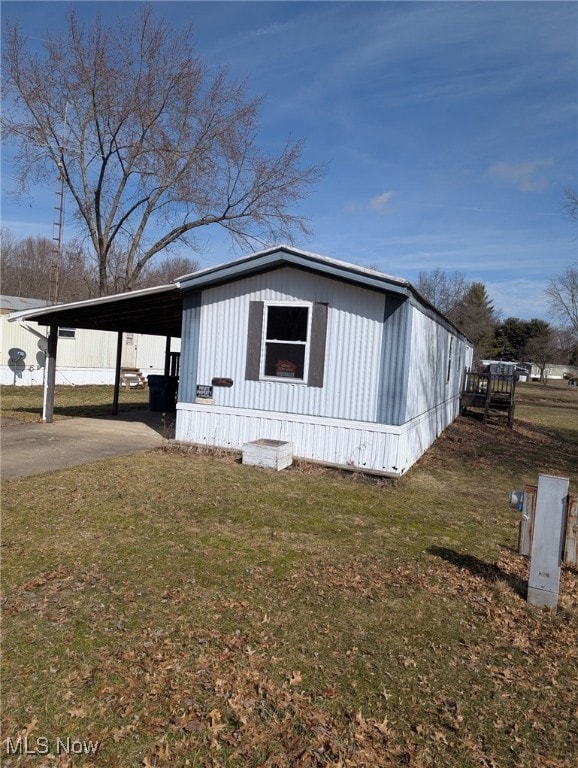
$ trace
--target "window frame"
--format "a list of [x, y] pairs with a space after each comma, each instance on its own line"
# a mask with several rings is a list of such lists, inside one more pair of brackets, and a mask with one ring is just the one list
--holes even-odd
[[[261, 334], [261, 348], [259, 368], [259, 380], [287, 384], [308, 385], [311, 342], [311, 334], [313, 314], [313, 302], [304, 301], [271, 300], [263, 302], [263, 314]], [[307, 328], [305, 341], [267, 339], [267, 330], [269, 311], [271, 307], [303, 308], [307, 309]], [[304, 347], [303, 378], [298, 378], [275, 376], [266, 376], [265, 369], [268, 343], [280, 343]]]
[[446, 384], [450, 384], [452, 377], [452, 367], [454, 352], [453, 346], [454, 338], [453, 336], [450, 336], [447, 363], [447, 367]]
[[57, 335], [59, 340], [63, 339], [76, 340], [76, 334], [77, 328], [75, 327], [64, 326], [62, 327], [59, 326]]

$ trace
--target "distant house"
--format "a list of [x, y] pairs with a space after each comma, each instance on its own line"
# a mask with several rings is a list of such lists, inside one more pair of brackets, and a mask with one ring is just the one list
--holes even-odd
[[[515, 362], [490, 360], [482, 360], [481, 363], [485, 367], [501, 365], [505, 368], [510, 368], [516, 372], [519, 380], [525, 381], [529, 380], [534, 381], [538, 381], [542, 379], [542, 372], [540, 366], [530, 361]], [[547, 364], [544, 368], [544, 379], [549, 380], [561, 380], [574, 378], [578, 376], [578, 366], [574, 366], [566, 364]]]
[[[29, 311], [52, 306], [45, 301], [20, 297], [0, 296], [0, 320], [1, 334], [0, 357], [0, 383], [6, 385], [41, 385], [44, 380], [48, 328], [29, 322], [25, 318]], [[58, 328], [59, 346], [59, 364], [55, 383], [65, 385], [80, 385], [84, 384], [101, 385], [114, 383], [117, 342], [117, 333], [62, 326]], [[125, 334], [123, 338], [122, 366], [141, 369], [144, 375], [163, 373], [165, 350], [163, 339], [141, 334]], [[8, 318], [21, 317], [17, 322], [8, 322]]]
[[544, 371], [545, 378], [551, 380], [573, 379], [578, 376], [578, 366], [559, 364], [547, 364]]
[[[473, 345], [406, 280], [281, 245], [179, 278], [173, 284], [111, 297], [32, 311], [26, 317], [52, 327], [51, 340], [59, 327], [72, 326], [136, 332], [140, 329], [169, 338], [181, 335], [180, 368], [176, 409], [176, 440], [239, 450], [248, 442], [263, 439], [291, 442], [295, 456], [329, 465], [398, 477], [408, 470], [458, 414], [463, 370], [472, 366]], [[58, 370], [61, 342], [50, 364]]]

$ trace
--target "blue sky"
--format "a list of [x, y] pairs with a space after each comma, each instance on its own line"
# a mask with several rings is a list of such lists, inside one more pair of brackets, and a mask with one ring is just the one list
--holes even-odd
[[[314, 234], [296, 243], [306, 250], [376, 268], [415, 281], [419, 272], [439, 268], [485, 282], [494, 305], [505, 316], [548, 318], [543, 288], [549, 278], [577, 259], [578, 231], [563, 209], [564, 189], [577, 183], [578, 4], [571, 2], [409, 2], [154, 2], [154, 11], [180, 27], [192, 22], [197, 50], [211, 67], [225, 66], [233, 80], [247, 80], [250, 94], [263, 96], [262, 145], [280, 151], [288, 135], [305, 139], [304, 162], [326, 166], [324, 177], [297, 210], [308, 218]], [[18, 20], [34, 42], [62, 27], [73, 4], [84, 22], [99, 14], [104, 21], [128, 23], [140, 8], [137, 2], [21, 2], [2, 2], [2, 20]], [[18, 236], [37, 234], [52, 237], [54, 189], [39, 189], [17, 202], [9, 195], [15, 184], [8, 147], [2, 154], [2, 222]], [[200, 239], [202, 267], [235, 257], [219, 231], [207, 228]], [[74, 234], [65, 224], [65, 236]]]

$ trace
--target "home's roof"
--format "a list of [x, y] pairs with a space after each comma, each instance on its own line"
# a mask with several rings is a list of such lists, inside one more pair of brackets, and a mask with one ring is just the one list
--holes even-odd
[[289, 266], [322, 275], [372, 290], [401, 294], [407, 297], [424, 311], [446, 327], [464, 338], [466, 338], [443, 314], [417, 291], [408, 280], [392, 276], [373, 269], [338, 260], [284, 245], [279, 245], [250, 255], [177, 278], [176, 283], [184, 291], [195, 291], [233, 281], [264, 272]]
[[177, 337], [181, 336], [182, 303], [182, 293], [175, 284], [161, 286], [87, 300], [16, 313], [10, 317], [10, 321], [21, 319], [32, 320], [42, 325], [128, 332]]
[[23, 311], [48, 306], [49, 301], [25, 297], [0, 295], [0, 313], [5, 314], [5, 313]]
[[177, 278], [172, 284], [67, 304], [57, 305], [18, 313], [9, 319], [25, 318], [47, 326], [73, 327], [180, 337], [181, 331], [183, 292], [196, 291], [264, 272], [289, 266], [380, 292], [391, 292], [404, 295], [449, 328], [462, 335], [441, 313], [419, 294], [407, 280], [382, 273], [378, 271], [286, 246], [276, 246], [232, 261], [208, 268]]
[[260, 251], [241, 258], [179, 277], [175, 282], [184, 290], [196, 290], [228, 282], [274, 269], [290, 266], [374, 289], [410, 295], [411, 285], [407, 280], [385, 274], [375, 270], [283, 245], [275, 247]]

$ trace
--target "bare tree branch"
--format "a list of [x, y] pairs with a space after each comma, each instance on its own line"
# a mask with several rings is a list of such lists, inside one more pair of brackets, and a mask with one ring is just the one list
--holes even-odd
[[545, 291], [548, 301], [551, 314], [565, 324], [569, 324], [573, 328], [574, 332], [578, 333], [578, 266], [571, 265], [565, 269], [563, 273], [551, 279]]
[[[245, 86], [229, 82], [222, 71], [210, 77], [204, 64], [190, 49], [188, 31], [180, 32], [153, 18], [150, 7], [145, 7], [137, 23], [130, 27], [105, 28], [99, 21], [84, 29], [72, 12], [65, 35], [46, 36], [43, 57], [31, 52], [17, 27], [8, 25], [3, 53], [3, 75], [5, 83], [4, 136], [17, 144], [21, 184], [50, 177], [57, 165], [75, 205], [76, 214], [89, 234], [98, 267], [100, 292], [109, 292], [112, 281], [111, 253], [125, 254], [124, 288], [131, 289], [152, 257], [200, 227], [219, 224], [239, 243], [293, 242], [295, 234], [307, 232], [306, 221], [289, 208], [304, 197], [321, 174], [318, 167], [302, 167], [303, 143], [290, 140], [278, 154], [269, 156], [260, 151], [258, 137], [260, 101], [247, 98]], [[68, 114], [68, 134], [63, 137], [61, 129], [65, 108]]]

